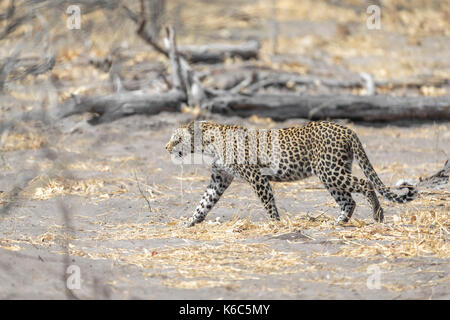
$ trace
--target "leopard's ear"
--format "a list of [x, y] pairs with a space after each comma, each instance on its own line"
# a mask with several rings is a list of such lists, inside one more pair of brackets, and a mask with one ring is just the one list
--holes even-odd
[[183, 128], [189, 129], [193, 129], [195, 121], [196, 120], [191, 120], [188, 122], [183, 123], [180, 127]]
[[196, 130], [193, 128], [201, 128], [202, 124], [208, 122], [204, 120], [200, 121], [196, 120], [191, 120], [191, 121], [182, 125], [182, 129], [183, 128], [190, 130], [188, 131], [192, 133]]

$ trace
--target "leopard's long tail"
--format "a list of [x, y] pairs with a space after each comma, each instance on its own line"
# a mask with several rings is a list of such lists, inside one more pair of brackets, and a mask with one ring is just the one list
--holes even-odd
[[387, 199], [391, 201], [399, 203], [403, 203], [411, 201], [417, 197], [418, 192], [416, 188], [412, 185], [404, 182], [398, 186], [399, 190], [404, 188], [408, 189], [406, 194], [397, 194], [394, 192], [381, 181], [369, 160], [358, 137], [354, 134], [352, 138], [352, 149], [353, 153], [365, 175], [374, 186], [377, 191]]

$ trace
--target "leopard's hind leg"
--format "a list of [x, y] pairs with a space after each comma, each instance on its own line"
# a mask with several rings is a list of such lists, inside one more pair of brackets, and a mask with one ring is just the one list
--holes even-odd
[[[345, 222], [349, 220], [353, 212], [355, 205], [354, 205], [352, 210], [350, 210], [354, 202], [351, 198], [351, 193], [360, 193], [364, 195], [368, 201], [371, 207], [373, 214], [374, 221], [381, 222], [384, 220], [384, 214], [372, 184], [367, 180], [356, 177], [347, 172], [340, 171], [339, 174], [321, 175], [320, 178], [340, 206], [342, 211], [340, 216], [338, 218], [338, 222]], [[332, 190], [336, 193], [333, 195]], [[344, 206], [344, 211], [342, 208]]]
[[330, 189], [328, 190], [335, 200], [339, 206], [341, 211], [336, 221], [339, 223], [340, 222], [348, 222], [352, 215], [356, 207], [356, 203], [353, 199], [350, 192], [334, 189]]

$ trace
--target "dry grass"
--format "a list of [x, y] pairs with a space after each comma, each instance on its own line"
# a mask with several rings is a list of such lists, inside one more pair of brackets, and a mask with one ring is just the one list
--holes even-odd
[[[139, 250], [120, 248], [111, 249], [103, 247], [94, 249], [70, 244], [69, 249], [70, 255], [85, 257], [93, 259], [109, 259], [118, 263], [130, 264], [145, 269], [146, 276], [154, 276], [163, 273], [170, 278], [165, 283], [169, 286], [177, 286], [182, 287], [198, 285], [205, 286], [217, 285], [215, 281], [234, 281], [250, 279], [256, 279], [264, 275], [275, 275], [297, 273], [301, 271], [302, 261], [300, 254], [296, 252], [285, 252], [271, 249], [268, 245], [261, 243], [243, 243], [231, 241], [216, 244], [206, 243], [199, 245], [194, 245], [175, 247], [167, 247]], [[67, 236], [57, 235], [48, 232], [35, 238], [26, 240], [26, 242], [52, 247]], [[136, 237], [136, 232], [129, 232], [131, 240]], [[190, 280], [195, 279], [194, 283], [186, 284], [185, 279]], [[56, 253], [64, 254], [64, 252], [56, 250]], [[111, 241], [117, 239], [107, 239]]]
[[3, 249], [11, 251], [19, 251], [23, 249], [23, 247], [21, 246], [12, 244], [12, 242], [15, 242], [8, 239], [0, 239], [0, 248]]
[[91, 171], [107, 172], [111, 172], [112, 168], [111, 166], [105, 163], [95, 162], [91, 160], [92, 161], [79, 161], [71, 163], [70, 163], [65, 167], [69, 170]]
[[92, 199], [101, 200], [109, 199], [113, 196], [126, 193], [127, 191], [127, 185], [119, 179], [110, 179], [94, 178], [77, 180], [61, 177], [51, 177], [39, 175], [30, 181], [24, 193], [24, 195], [34, 200], [47, 200], [56, 196], [71, 195], [75, 195], [83, 197], [88, 197]]
[[45, 140], [43, 137], [32, 132], [20, 133], [9, 133], [5, 131], [6, 136], [1, 138], [0, 143], [0, 152], [8, 152], [22, 150], [35, 149], [39, 149], [44, 144]]
[[313, 228], [318, 230], [326, 228], [331, 224], [332, 218], [326, 215], [322, 215], [316, 219], [305, 215], [292, 216], [284, 216], [281, 222], [273, 222], [269, 221], [261, 223], [252, 221], [252, 217], [241, 218], [234, 216], [232, 220], [223, 223], [210, 221], [196, 225], [191, 228], [183, 228], [182, 224], [185, 220], [174, 219], [164, 225], [158, 224], [154, 222], [150, 222], [143, 224], [102, 224], [102, 232], [93, 231], [94, 236], [89, 238], [91, 240], [104, 240], [108, 239], [121, 240], [141, 240], [152, 239], [175, 238], [197, 241], [221, 241], [226, 242], [256, 238], [266, 235], [272, 235], [293, 232], [300, 230]]
[[444, 259], [450, 258], [450, 208], [447, 200], [443, 198], [441, 202], [437, 207], [433, 206], [428, 206], [435, 208], [430, 210], [418, 209], [407, 210], [400, 216], [395, 215], [384, 224], [363, 225], [353, 230], [347, 230], [331, 233], [346, 241], [346, 245], [342, 248], [334, 255], [363, 258], [374, 257], [381, 255], [388, 258], [411, 257], [436, 257]]

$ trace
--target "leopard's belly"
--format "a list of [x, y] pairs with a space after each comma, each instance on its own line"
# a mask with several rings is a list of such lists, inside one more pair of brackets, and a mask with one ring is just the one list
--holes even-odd
[[311, 158], [310, 154], [306, 152], [303, 146], [292, 147], [292, 146], [288, 144], [289, 148], [285, 148], [281, 147], [280, 152], [281, 157], [272, 157], [271, 166], [271, 172], [266, 176], [270, 181], [285, 182], [301, 180], [311, 176], [313, 173], [313, 167], [311, 163]]

